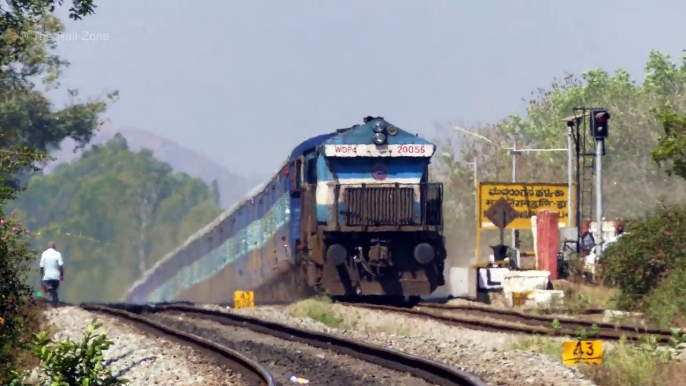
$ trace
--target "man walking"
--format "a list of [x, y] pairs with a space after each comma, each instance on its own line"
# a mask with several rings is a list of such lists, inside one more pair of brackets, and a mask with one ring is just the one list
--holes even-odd
[[48, 293], [53, 306], [57, 306], [59, 301], [58, 290], [60, 282], [64, 280], [63, 262], [61, 253], [56, 250], [56, 245], [53, 241], [49, 243], [49, 248], [42, 253], [40, 263], [42, 282]]

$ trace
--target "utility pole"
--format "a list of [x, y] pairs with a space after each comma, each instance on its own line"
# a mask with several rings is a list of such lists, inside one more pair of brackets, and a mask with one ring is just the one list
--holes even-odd
[[[517, 155], [518, 153], [516, 147], [517, 147], [516, 140], [514, 140], [513, 143], [512, 152], [511, 150], [512, 158], [512, 182], [515, 183], [516, 181], [516, 167]], [[515, 229], [511, 229], [512, 241], [512, 248], [514, 249], [516, 248], [515, 233]]]
[[479, 213], [479, 193], [478, 189], [479, 185], [478, 178], [478, 163], [476, 157], [473, 162], [465, 162], [468, 164], [473, 166], [473, 175], [475, 191], [475, 213], [476, 233], [476, 237], [475, 256], [474, 265], [479, 261], [480, 250]]
[[[567, 124], [568, 128], [567, 141], [568, 163], [568, 189], [567, 212], [568, 216], [567, 221], [567, 226], [570, 227], [572, 226], [572, 218], [576, 215], [572, 213], [572, 207], [573, 193], [575, 197], [576, 195], [572, 188], [573, 184], [573, 152], [572, 148], [573, 130], [574, 125], [572, 121], [568, 121]], [[577, 207], [579, 203], [577, 200]]]

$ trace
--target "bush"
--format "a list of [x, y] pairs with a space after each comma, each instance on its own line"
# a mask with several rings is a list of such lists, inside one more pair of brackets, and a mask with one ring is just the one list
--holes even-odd
[[642, 308], [645, 312], [647, 317], [661, 327], [668, 327], [681, 324], [678, 318], [683, 316], [686, 311], [686, 270], [673, 270], [665, 279], [659, 283], [653, 291], [644, 299]]
[[340, 326], [344, 323], [344, 318], [339, 314], [334, 312], [331, 307], [332, 303], [331, 299], [325, 296], [319, 296], [314, 298], [304, 300], [291, 306], [289, 310], [292, 315], [301, 318], [309, 318], [324, 324], [330, 327], [336, 328]]
[[29, 271], [29, 263], [36, 255], [30, 248], [27, 235], [31, 232], [24, 228], [22, 222], [14, 218], [13, 214], [7, 217], [0, 210], [0, 322], [0, 376], [0, 384], [6, 384], [6, 380], [14, 373], [20, 369], [26, 358], [23, 354], [30, 348], [32, 334], [37, 325], [36, 320], [35, 305], [32, 295], [32, 287], [26, 282]]
[[[644, 218], [628, 224], [627, 234], [606, 250], [601, 259], [605, 281], [609, 284], [618, 286], [619, 291], [616, 299], [618, 308], [625, 309], [642, 310], [649, 306], [649, 301], [670, 291], [666, 286], [680, 286], [684, 288], [686, 276], [682, 274], [686, 269], [686, 259], [682, 259], [686, 251], [686, 210], [682, 208], [661, 206], [653, 213]], [[673, 283], [664, 285], [658, 290], [659, 284], [664, 281]]]
[[[49, 339], [47, 331], [34, 335], [34, 346], [33, 353], [40, 361], [40, 385], [49, 386], [119, 386], [128, 384], [128, 380], [115, 378], [109, 369], [105, 367], [104, 353], [112, 344], [105, 334], [94, 334], [94, 331], [102, 326], [96, 319], [86, 329], [81, 342], [73, 342], [67, 338], [65, 341], [56, 343]], [[26, 373], [22, 377], [18, 377], [9, 383], [10, 386], [23, 386]]]

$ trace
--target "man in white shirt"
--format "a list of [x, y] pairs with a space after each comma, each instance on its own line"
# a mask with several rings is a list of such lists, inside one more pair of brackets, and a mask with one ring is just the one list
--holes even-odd
[[58, 294], [59, 283], [64, 280], [63, 261], [61, 253], [56, 250], [56, 246], [54, 242], [49, 242], [49, 248], [42, 253], [40, 264], [42, 280], [43, 285], [49, 294], [53, 305], [57, 306], [59, 301]]

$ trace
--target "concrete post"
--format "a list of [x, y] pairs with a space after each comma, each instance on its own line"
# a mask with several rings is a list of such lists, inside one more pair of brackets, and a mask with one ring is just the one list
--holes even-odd
[[542, 210], [537, 212], [537, 222], [536, 226], [537, 234], [536, 240], [537, 244], [537, 251], [538, 269], [545, 270], [550, 272], [550, 280], [557, 280], [557, 257], [559, 246], [559, 213], [555, 211]]

